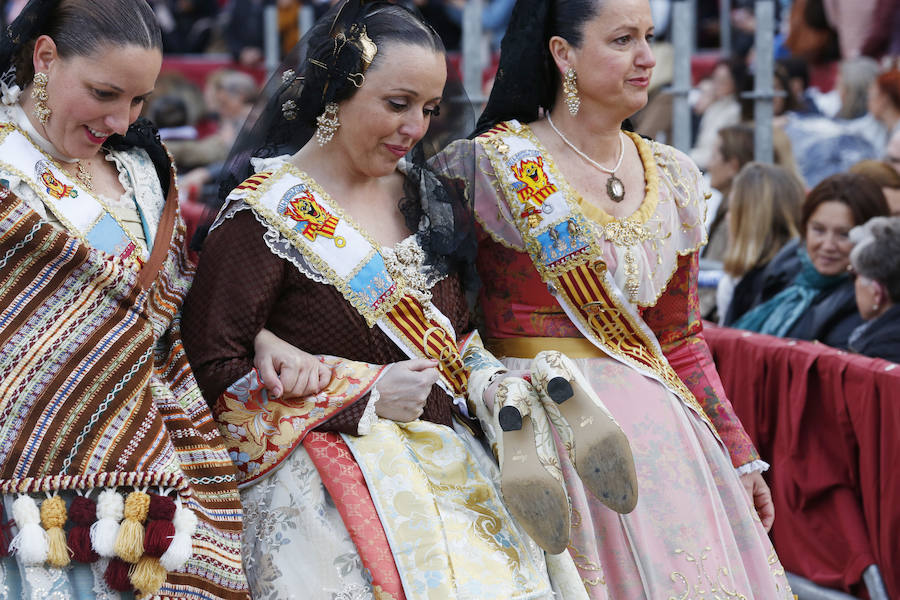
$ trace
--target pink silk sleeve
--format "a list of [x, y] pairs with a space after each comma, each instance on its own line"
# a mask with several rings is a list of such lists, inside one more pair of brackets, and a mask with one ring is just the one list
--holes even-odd
[[656, 304], [645, 309], [642, 314], [645, 321], [657, 336], [665, 355], [676, 372], [695, 396], [714, 425], [729, 451], [733, 466], [737, 468], [760, 458], [752, 441], [743, 427], [726, 395], [712, 358], [709, 348], [703, 336], [697, 289], [699, 265], [698, 252], [679, 257], [678, 267]]

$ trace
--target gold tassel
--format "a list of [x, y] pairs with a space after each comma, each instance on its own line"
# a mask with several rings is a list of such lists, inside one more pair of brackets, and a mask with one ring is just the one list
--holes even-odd
[[65, 502], [59, 495], [55, 495], [42, 502], [40, 509], [41, 522], [48, 535], [48, 549], [47, 562], [50, 566], [62, 568], [70, 564], [70, 558], [65, 533], [63, 529], [67, 519], [67, 515]]
[[143, 522], [147, 519], [150, 501], [150, 497], [146, 492], [134, 491], [129, 494], [125, 501], [124, 510], [124, 518], [118, 531], [114, 547], [116, 555], [126, 562], [137, 563], [143, 554], [144, 530]]
[[158, 559], [150, 556], [142, 556], [128, 577], [137, 591], [142, 595], [151, 596], [157, 592], [165, 582], [167, 576], [167, 572], [165, 568], [161, 566]]

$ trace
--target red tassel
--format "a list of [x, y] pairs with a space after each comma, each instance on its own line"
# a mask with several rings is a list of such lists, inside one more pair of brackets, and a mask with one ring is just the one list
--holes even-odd
[[161, 557], [169, 547], [175, 534], [175, 528], [172, 520], [153, 520], [148, 523], [145, 530], [144, 545], [145, 554], [157, 558]]
[[13, 537], [12, 532], [13, 520], [6, 520], [3, 502], [0, 500], [0, 558], [4, 558], [10, 556], [9, 545]]
[[150, 494], [150, 502], [148, 510], [148, 519], [153, 520], [160, 520], [171, 521], [174, 517], [176, 506], [175, 502], [170, 497], [154, 494]]
[[110, 560], [104, 575], [105, 580], [110, 589], [123, 592], [132, 590], [133, 587], [129, 579], [129, 568], [132, 566], [117, 557]]
[[78, 525], [72, 528], [67, 535], [67, 544], [72, 554], [73, 560], [84, 563], [92, 563], [98, 560], [99, 556], [94, 550], [91, 544], [90, 531], [89, 526]]
[[100, 557], [94, 550], [91, 544], [90, 527], [96, 519], [96, 503], [89, 498], [82, 496], [76, 496], [70, 505], [68, 515], [70, 521], [74, 522], [75, 526], [68, 531], [67, 538], [67, 544], [72, 554], [73, 560], [84, 563], [93, 563]]
[[71, 504], [68, 510], [68, 519], [78, 525], [90, 526], [96, 519], [96, 502], [85, 496], [76, 495]]

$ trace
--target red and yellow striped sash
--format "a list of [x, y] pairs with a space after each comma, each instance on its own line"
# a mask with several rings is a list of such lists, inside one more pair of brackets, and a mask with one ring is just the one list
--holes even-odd
[[632, 322], [631, 316], [619, 300], [606, 289], [601, 275], [606, 269], [605, 264], [599, 261], [592, 266], [584, 264], [576, 266], [556, 278], [555, 283], [558, 290], [576, 311], [582, 322], [594, 335], [594, 341], [599, 343], [610, 355], [639, 365], [655, 374], [674, 392], [705, 418], [705, 413], [692, 393], [678, 376], [654, 341], [643, 328]]
[[267, 179], [272, 175], [273, 171], [266, 171], [264, 172], [258, 173], [246, 179], [235, 189], [245, 191], [254, 191]]
[[428, 317], [418, 301], [406, 295], [384, 316], [394, 333], [401, 335], [404, 342], [423, 355], [439, 361], [438, 369], [444, 381], [457, 395], [465, 397], [468, 376], [464, 366], [458, 345], [452, 334], [435, 319]]

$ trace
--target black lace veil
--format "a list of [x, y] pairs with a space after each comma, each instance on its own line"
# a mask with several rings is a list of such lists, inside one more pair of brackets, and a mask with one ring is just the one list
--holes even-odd
[[[31, 60], [30, 54], [24, 51], [36, 38], [48, 31], [53, 16], [61, 0], [29, 0], [15, 20], [6, 27], [0, 40], [0, 80], [6, 88], [16, 85], [23, 89], [27, 83], [23, 74], [30, 69], [24, 69], [23, 61]], [[152, 161], [162, 187], [164, 197], [168, 196], [170, 184], [171, 163], [167, 152], [163, 146], [155, 126], [145, 118], [139, 118], [129, 128], [124, 136], [116, 134], [109, 136], [103, 147], [113, 150], [122, 150], [135, 147], [144, 148]]]
[[[210, 221], [198, 230], [192, 245], [199, 249], [213, 219], [229, 193], [254, 172], [251, 157], [268, 158], [297, 153], [313, 136], [317, 128], [316, 119], [330, 102], [339, 102], [353, 95], [359, 84], [364, 85], [365, 47], [361, 39], [367, 20], [382, 11], [405, 11], [403, 17], [411, 17], [440, 39], [413, 9], [382, 1], [343, 0], [331, 8], [300, 41], [270, 78], [245, 123], [228, 157], [219, 182], [219, 195], [210, 212]], [[399, 206], [409, 229], [416, 233], [431, 266], [443, 274], [453, 270], [462, 275], [466, 289], [473, 292], [477, 287], [474, 260], [477, 247], [472, 212], [464, 192], [447, 177], [441, 150], [452, 141], [464, 138], [474, 125], [474, 112], [462, 86], [458, 72], [448, 64], [448, 77], [438, 115], [432, 117], [428, 133], [405, 157], [406, 180], [404, 194]]]
[[506, 33], [501, 42], [500, 60], [494, 83], [487, 103], [478, 120], [474, 135], [484, 133], [500, 122], [512, 119], [527, 123], [537, 120], [541, 109], [551, 110], [555, 97], [558, 76], [554, 77], [556, 67], [550, 55], [547, 43], [550, 36], [551, 0], [517, 0], [510, 17]]

